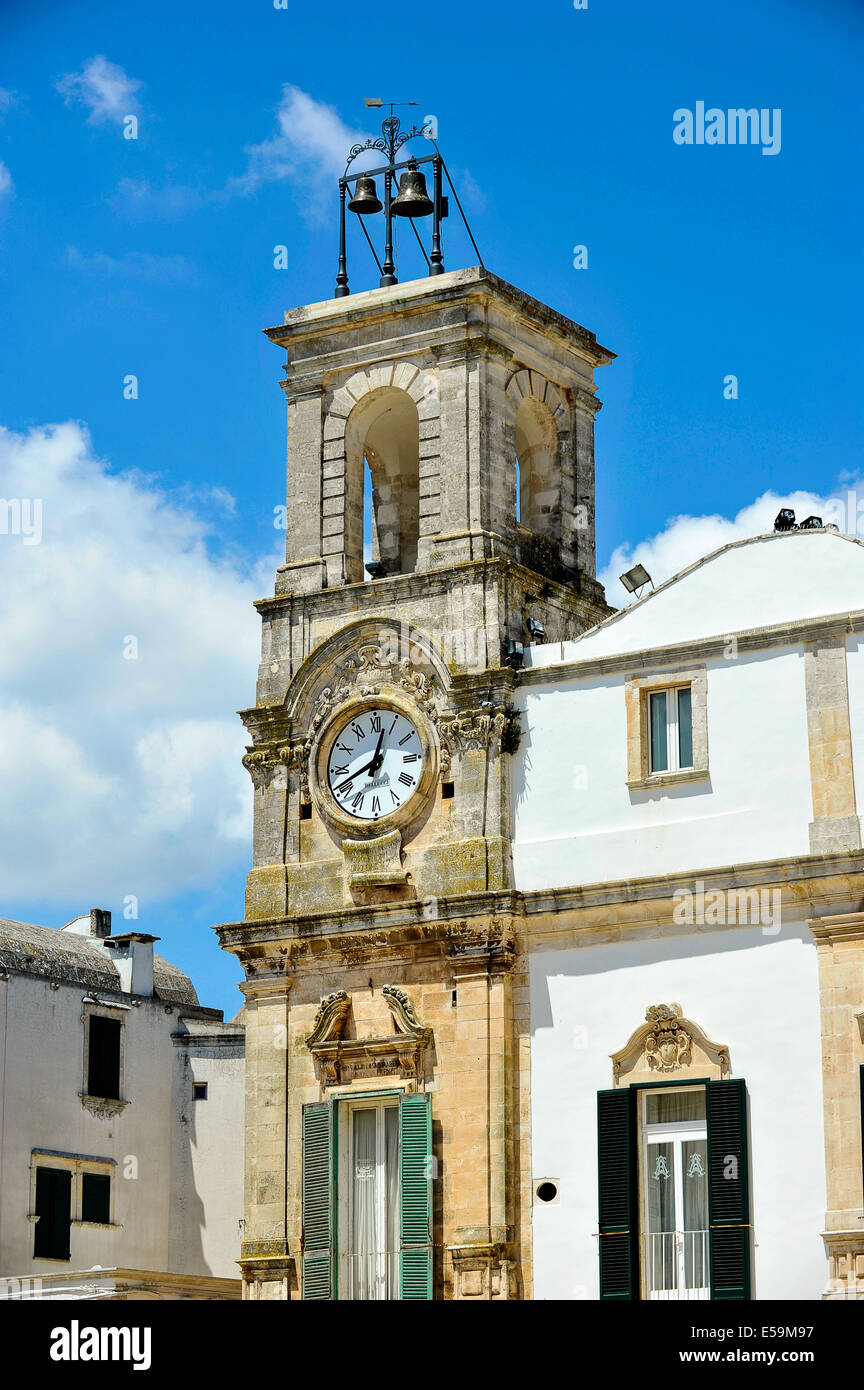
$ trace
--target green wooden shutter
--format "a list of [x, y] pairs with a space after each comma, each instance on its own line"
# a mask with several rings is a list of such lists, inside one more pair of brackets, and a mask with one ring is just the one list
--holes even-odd
[[39, 1218], [35, 1225], [34, 1258], [40, 1257], [67, 1260], [71, 1258], [70, 1241], [71, 1197], [71, 1171], [38, 1166], [36, 1173], [35, 1213]]
[[399, 1104], [400, 1157], [400, 1298], [404, 1300], [431, 1300], [433, 1268], [432, 1247], [432, 1145], [430, 1096], [423, 1094], [402, 1094]]
[[640, 1296], [638, 1218], [636, 1092], [634, 1088], [598, 1092], [598, 1160], [600, 1300], [638, 1300]]
[[302, 1127], [302, 1221], [303, 1243], [302, 1268], [302, 1299], [307, 1300], [332, 1300], [335, 1296], [335, 1237], [336, 1233], [335, 1206], [335, 1150], [336, 1128], [335, 1107], [329, 1102], [304, 1104]]
[[750, 1300], [750, 1235], [747, 1124], [747, 1096], [744, 1080], [736, 1079], [707, 1083], [706, 1092], [709, 1180], [710, 1275], [712, 1300]]

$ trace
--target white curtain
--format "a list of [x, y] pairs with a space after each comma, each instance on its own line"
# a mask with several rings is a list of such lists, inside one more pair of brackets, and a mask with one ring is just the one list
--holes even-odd
[[709, 1274], [707, 1266], [708, 1232], [708, 1186], [707, 1139], [703, 1138], [682, 1141], [682, 1164], [685, 1271], [686, 1288], [706, 1288], [709, 1283]]
[[353, 1117], [353, 1221], [352, 1244], [352, 1298], [368, 1300], [376, 1298], [376, 1272], [378, 1243], [377, 1232], [377, 1152], [377, 1112], [372, 1109], [356, 1110]]
[[703, 1089], [694, 1090], [675, 1088], [668, 1091], [648, 1092], [646, 1099], [646, 1109], [645, 1118], [647, 1124], [668, 1123], [676, 1123], [705, 1119], [705, 1093]]

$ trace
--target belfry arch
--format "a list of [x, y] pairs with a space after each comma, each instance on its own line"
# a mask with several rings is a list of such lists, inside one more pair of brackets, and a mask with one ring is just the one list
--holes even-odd
[[[352, 572], [362, 568], [364, 547], [369, 543], [371, 558], [383, 564], [389, 574], [411, 573], [416, 569], [419, 535], [420, 423], [416, 404], [406, 390], [389, 386], [372, 391], [361, 399], [350, 414], [346, 430], [346, 449], [347, 499], [349, 516], [355, 523], [349, 531], [349, 564]], [[363, 499], [364, 462], [368, 466], [371, 482], [371, 535], [364, 536]]]
[[558, 452], [558, 434], [552, 414], [543, 402], [532, 396], [526, 396], [519, 404], [516, 417], [516, 454], [518, 466], [518, 523], [535, 533], [556, 539], [560, 529], [561, 473]]

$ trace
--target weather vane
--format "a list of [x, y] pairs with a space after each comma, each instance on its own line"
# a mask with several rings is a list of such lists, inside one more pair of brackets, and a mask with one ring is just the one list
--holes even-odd
[[[423, 254], [430, 275], [442, 274], [445, 270], [441, 246], [441, 220], [449, 215], [449, 198], [443, 193], [442, 174], [446, 179], [481, 266], [483, 263], [448, 170], [436, 142], [433, 122], [403, 131], [400, 120], [394, 113], [395, 106], [416, 106], [414, 101], [388, 101], [378, 98], [365, 98], [365, 106], [372, 108], [389, 106], [390, 112], [381, 125], [382, 136], [351, 146], [345, 169], [339, 181], [340, 199], [339, 255], [335, 297], [349, 295], [346, 242], [346, 209], [356, 215], [380, 273], [379, 287], [398, 284], [394, 254], [394, 216], [408, 219]], [[363, 218], [383, 211], [385, 220], [383, 263], [379, 258]], [[349, 171], [356, 158], [367, 150], [379, 150], [386, 158], [386, 164], [353, 175]], [[421, 138], [430, 141], [436, 153], [418, 156], [410, 152], [404, 160], [396, 158], [407, 142]], [[431, 245], [428, 254], [414, 220], [432, 215]], [[424, 175], [419, 165], [432, 163], [433, 191], [430, 199]], [[379, 199], [375, 179], [383, 175], [384, 202]], [[393, 196], [394, 182], [398, 193]], [[398, 170], [404, 171], [397, 180]]]

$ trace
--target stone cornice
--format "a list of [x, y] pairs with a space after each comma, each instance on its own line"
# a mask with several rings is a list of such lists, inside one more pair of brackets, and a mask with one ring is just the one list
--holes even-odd
[[[514, 928], [525, 933], [528, 947], [541, 944], [544, 936], [564, 927], [559, 914], [570, 912], [578, 918], [571, 925], [575, 932], [614, 928], [622, 931], [670, 922], [675, 886], [703, 883], [706, 894], [736, 888], [780, 887], [783, 910], [819, 909], [835, 904], [864, 901], [864, 850], [854, 853], [783, 858], [738, 865], [688, 869], [673, 876], [668, 874], [580, 886], [566, 886], [523, 893], [514, 890], [452, 896], [435, 901], [433, 917], [428, 900], [357, 906], [292, 918], [278, 917], [228, 923], [214, 927], [222, 946], [235, 954], [275, 958], [278, 947], [282, 971], [288, 952], [293, 961], [334, 953], [362, 960], [381, 950], [427, 949], [431, 952], [478, 950], [481, 955], [504, 949], [501, 932], [511, 941]], [[498, 944], [489, 944], [486, 925], [472, 921], [478, 917], [497, 921]], [[545, 916], [554, 919], [548, 928], [533, 919]], [[726, 930], [719, 926], [701, 927], [702, 931]], [[682, 926], [682, 934], [701, 930]]]
[[[280, 616], [283, 612], [290, 613], [294, 604], [313, 617], [319, 609], [331, 617], [357, 612], [357, 599], [362, 596], [364, 610], [368, 605], [369, 613], [363, 615], [373, 619], [375, 603], [381, 604], [380, 623], [392, 627], [394, 610], [397, 604], [408, 599], [435, 597], [450, 591], [460, 575], [479, 572], [510, 574], [535, 588], [541, 581], [549, 586], [549, 597], [567, 604], [580, 601], [595, 607], [603, 602], [595, 597], [595, 592], [603, 593], [600, 584], [586, 575], [579, 575], [581, 588], [551, 579], [538, 577], [537, 572], [505, 556], [483, 556], [437, 569], [390, 576], [370, 583], [361, 581], [307, 594], [275, 594], [255, 601], [254, 606], [262, 616]], [[468, 533], [478, 542], [485, 537], [492, 543], [507, 544], [506, 539], [492, 532], [478, 530]], [[610, 616], [616, 611], [608, 606]]]
[[723, 657], [733, 637], [739, 653], [773, 647], [801, 645], [864, 630], [864, 609], [850, 612], [747, 630], [663, 646], [612, 653], [594, 658], [574, 659], [547, 666], [522, 670], [517, 677], [519, 687], [556, 683], [563, 680], [593, 677], [600, 675], [639, 672], [692, 661]]
[[808, 920], [808, 925], [818, 944], [830, 944], [837, 941], [864, 939], [864, 912], [846, 913]]
[[286, 347], [307, 338], [316, 339], [325, 325], [331, 335], [341, 327], [353, 333], [362, 325], [397, 315], [409, 332], [411, 318], [443, 303], [485, 306], [494, 299], [507, 304], [536, 331], [553, 336], [598, 366], [613, 361], [616, 355], [598, 343], [594, 333], [482, 267], [471, 267], [435, 277], [426, 277], [388, 288], [362, 291], [340, 299], [332, 299], [298, 307], [285, 313], [284, 323], [262, 330], [272, 342]]

